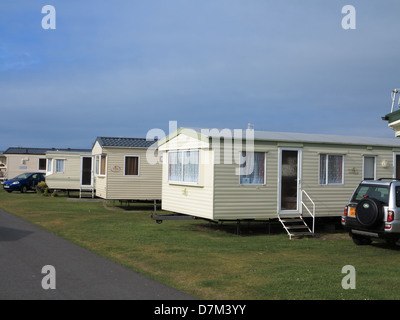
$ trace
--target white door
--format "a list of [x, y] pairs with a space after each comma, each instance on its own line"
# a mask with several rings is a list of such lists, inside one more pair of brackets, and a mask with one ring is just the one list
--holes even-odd
[[278, 179], [278, 214], [286, 214], [301, 213], [301, 169], [302, 149], [298, 148], [279, 148]]

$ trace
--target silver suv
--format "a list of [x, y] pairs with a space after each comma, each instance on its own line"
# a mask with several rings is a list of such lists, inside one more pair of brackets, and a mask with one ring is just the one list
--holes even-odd
[[378, 180], [370, 180], [362, 181], [353, 193], [349, 203], [345, 207], [344, 214], [341, 221], [343, 226], [348, 230], [355, 244], [360, 245], [370, 244], [373, 239], [384, 239], [390, 243], [396, 243], [400, 238], [400, 182], [393, 179], [382, 178]]

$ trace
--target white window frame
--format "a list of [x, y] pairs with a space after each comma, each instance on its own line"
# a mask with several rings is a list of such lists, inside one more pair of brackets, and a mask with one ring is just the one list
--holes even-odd
[[[278, 182], [277, 186], [278, 188], [277, 193], [278, 197], [277, 198], [277, 210], [279, 214], [293, 214], [302, 213], [303, 205], [302, 207], [301, 200], [302, 176], [303, 150], [302, 148], [288, 147], [280, 147], [278, 157]], [[292, 210], [282, 209], [281, 205], [282, 199], [282, 182], [283, 184], [282, 176], [282, 172], [283, 168], [282, 164], [283, 152], [286, 151], [296, 151], [297, 153], [297, 208]]]
[[376, 156], [374, 155], [364, 155], [363, 158], [362, 177], [364, 181], [365, 179], [365, 158], [373, 158], [374, 160], [374, 167], [373, 180], [376, 180]]
[[[318, 171], [318, 184], [322, 186], [339, 186], [344, 185], [344, 177], [345, 169], [344, 164], [345, 154], [325, 153], [321, 153], [319, 154]], [[329, 156], [342, 156], [342, 176], [341, 178], [342, 182], [338, 183], [329, 183], [328, 179], [329, 165]], [[321, 183], [320, 175], [321, 169], [321, 156], [324, 155], [326, 156], [325, 162], [326, 160], [325, 171], [325, 179], [326, 183]]]
[[[240, 172], [241, 168], [239, 164], [239, 173], [240, 171], [239, 178], [239, 185], [248, 186], [265, 186], [267, 183], [267, 173], [266, 175], [267, 167], [267, 152], [261, 151], [254, 151], [254, 153], [263, 153], [264, 155], [264, 176], [263, 178], [264, 182], [262, 183], [251, 183], [241, 182], [242, 173]], [[247, 151], [240, 151], [239, 155], [239, 159], [242, 159], [243, 157], [243, 153]]]
[[[124, 167], [123, 172], [125, 177], [139, 177], [140, 175], [140, 168], [141, 160], [139, 155], [125, 155], [124, 158]], [[138, 158], [138, 174], [136, 175], [129, 175], [125, 174], [126, 170], [125, 171], [126, 167], [126, 158], [129, 157], [134, 157]]]
[[[60, 174], [66, 173], [65, 172], [65, 164], [66, 160], [64, 159], [55, 159], [55, 164], [54, 168], [55, 166], [54, 170], [55, 168], [55, 173]], [[62, 171], [58, 171], [57, 166], [58, 161], [62, 161], [63, 165], [62, 167]]]
[[46, 167], [46, 174], [52, 174], [53, 172], [53, 160], [52, 158], [48, 158], [47, 160]]
[[[95, 161], [94, 165], [95, 167], [95, 175], [101, 177], [105, 177], [107, 173], [107, 170], [108, 158], [106, 154], [97, 154], [99, 155], [95, 155]], [[105, 159], [105, 171], [103, 175], [101, 172], [101, 160], [103, 156]]]
[[[168, 151], [167, 157], [168, 159], [167, 170], [167, 174], [168, 182], [174, 184], [182, 184], [195, 185], [199, 185], [200, 181], [200, 150], [198, 149], [186, 149], [184, 150], [172, 150]], [[182, 162], [181, 174], [182, 180], [171, 180], [169, 173], [170, 158], [169, 155], [171, 153], [179, 153], [183, 155], [186, 152], [197, 152], [198, 156], [198, 158], [197, 181], [187, 181], [183, 180], [184, 178], [184, 165], [182, 161], [181, 164]]]

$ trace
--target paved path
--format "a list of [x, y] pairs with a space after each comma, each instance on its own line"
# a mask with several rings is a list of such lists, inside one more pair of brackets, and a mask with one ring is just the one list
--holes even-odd
[[[11, 214], [0, 210], [0, 299], [136, 299], [153, 299], [162, 300], [166, 299], [181, 300], [195, 298], [137, 273], [109, 260], [95, 254], [29, 223]], [[42, 288], [42, 281], [43, 277], [49, 278], [50, 273], [42, 273], [42, 268], [46, 265], [55, 266], [55, 279], [56, 289], [50, 289], [46, 290]]]

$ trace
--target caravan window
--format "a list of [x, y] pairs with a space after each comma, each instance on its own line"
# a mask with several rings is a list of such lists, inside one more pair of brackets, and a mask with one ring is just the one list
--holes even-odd
[[38, 169], [41, 170], [46, 170], [46, 159], [44, 158], [40, 158], [39, 161]]
[[376, 165], [375, 156], [364, 156], [363, 171], [363, 179], [366, 180], [375, 180]]
[[137, 156], [125, 156], [125, 176], [139, 176], [139, 157]]
[[198, 150], [194, 151], [174, 151], [168, 153], [168, 181], [185, 182], [189, 182], [198, 183], [199, 179], [199, 151]]
[[52, 171], [52, 160], [54, 159], [47, 159], [47, 167], [46, 171], [49, 173], [53, 172]]
[[242, 157], [240, 167], [240, 184], [258, 185], [262, 185], [266, 183], [265, 178], [266, 157], [264, 152], [242, 152], [241, 155]]
[[55, 162], [55, 172], [58, 173], [64, 173], [65, 169], [65, 160], [63, 159], [56, 159]]
[[97, 155], [95, 158], [95, 174], [98, 175], [105, 175], [106, 173], [106, 156], [104, 155]]
[[320, 157], [319, 180], [320, 185], [335, 185], [344, 183], [344, 156], [342, 155], [321, 154]]

